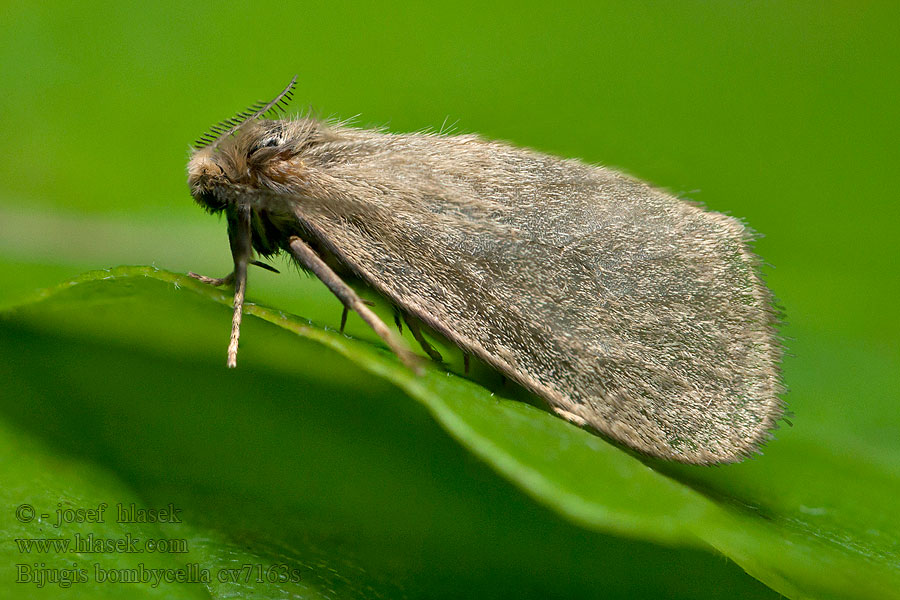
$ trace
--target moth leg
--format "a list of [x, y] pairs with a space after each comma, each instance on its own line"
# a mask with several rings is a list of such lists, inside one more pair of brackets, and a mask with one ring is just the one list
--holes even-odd
[[[349, 310], [347, 306], [344, 304], [341, 319], [340, 328], [340, 332], [343, 333], [345, 328]], [[371, 306], [375, 306], [374, 302], [363, 299], [362, 301], [364, 305]]]
[[470, 368], [470, 355], [464, 352], [463, 355], [464, 369], [464, 373], [468, 375]]
[[406, 323], [409, 330], [427, 355], [436, 362], [442, 362], [443, 360], [442, 355], [426, 340], [421, 332], [419, 325], [417, 321], [403, 314], [403, 319]]
[[234, 228], [229, 227], [230, 243], [233, 257], [234, 267], [233, 275], [235, 280], [234, 307], [231, 336], [228, 348], [227, 366], [233, 369], [236, 365], [236, 360], [247, 280], [247, 267], [252, 255], [251, 236], [251, 211], [249, 206], [240, 206], [237, 211], [236, 220]]
[[289, 239], [289, 248], [292, 255], [299, 261], [301, 265], [315, 274], [341, 301], [347, 308], [355, 311], [398, 356], [405, 365], [418, 374], [423, 374], [424, 370], [418, 358], [393, 331], [389, 329], [381, 319], [367, 307], [363, 300], [319, 257], [311, 247], [298, 237], [294, 236]]
[[402, 336], [403, 330], [401, 318], [401, 314], [398, 308], [394, 306], [394, 322], [398, 329], [398, 331]]
[[234, 281], [235, 273], [233, 272], [226, 276], [221, 278], [214, 278], [197, 274], [193, 272], [189, 272], [187, 275], [204, 283], [217, 287], [225, 285], [231, 285]]
[[[235, 273], [233, 272], [226, 276], [221, 278], [214, 278], [198, 274], [190, 271], [187, 275], [204, 283], [217, 287], [225, 285], [230, 285], [234, 283]], [[260, 261], [253, 260], [248, 263], [276, 273], [281, 273], [277, 269], [267, 264]]]
[[279, 270], [266, 263], [256, 260], [252, 260], [248, 263], [257, 266], [274, 273], [281, 274]]

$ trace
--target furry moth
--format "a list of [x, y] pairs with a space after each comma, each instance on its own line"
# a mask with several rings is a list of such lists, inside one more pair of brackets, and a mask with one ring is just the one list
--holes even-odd
[[776, 330], [778, 316], [771, 294], [759, 275], [759, 260], [750, 247], [753, 235], [738, 219], [704, 209], [616, 171], [468, 135], [396, 134], [332, 124], [308, 116], [281, 118], [296, 77], [274, 100], [258, 104], [215, 126], [195, 143], [188, 165], [190, 193], [210, 213], [225, 213], [235, 271], [220, 280], [191, 274], [207, 283], [235, 285], [233, 324], [227, 364], [235, 367], [248, 264], [260, 264], [253, 257], [287, 252], [304, 269], [316, 275], [351, 311], [356, 311], [409, 367], [420, 370], [419, 357], [366, 305], [344, 279], [361, 280], [394, 305], [429, 355], [435, 356], [418, 328], [422, 324], [543, 398], [558, 415], [649, 455], [683, 462], [705, 464], [737, 461], [757, 451], [783, 413], [779, 364], [782, 351]]

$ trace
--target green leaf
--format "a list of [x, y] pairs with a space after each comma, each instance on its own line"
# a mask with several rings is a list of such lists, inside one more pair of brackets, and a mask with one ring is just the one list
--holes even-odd
[[[589, 589], [626, 590], [629, 595], [715, 597], [717, 593], [765, 594], [703, 551], [720, 551], [768, 586], [790, 597], [890, 597], [900, 590], [895, 502], [900, 492], [896, 463], [831, 452], [823, 441], [788, 431], [765, 457], [721, 468], [691, 467], [638, 458], [539, 409], [434, 366], [416, 378], [377, 343], [355, 339], [288, 314], [248, 304], [238, 370], [224, 369], [231, 295], [179, 275], [143, 266], [87, 273], [4, 313], [2, 343], [7, 431], [4, 481], [24, 481], [17, 489], [3, 489], [8, 507], [28, 502], [53, 509], [62, 498], [74, 506], [119, 502], [184, 507], [185, 523], [160, 529], [172, 537], [188, 539], [191, 553], [160, 565], [201, 563], [213, 570], [248, 564], [299, 569], [302, 593], [366, 598], [459, 593], [477, 596], [497, 584], [524, 595], [552, 589], [563, 595], [583, 595]], [[213, 584], [201, 586], [215, 598], [240, 591], [255, 597], [282, 597], [288, 584]], [[463, 447], [551, 512], [523, 498], [459, 448]], [[16, 524], [6, 537], [37, 536], [31, 525]], [[100, 557], [82, 559], [112, 565], [127, 563], [126, 556]], [[674, 551], [680, 564], [690, 575], [666, 573]], [[116, 594], [121, 586], [97, 585], [95, 591]], [[111, 537], [122, 528], [92, 528]], [[53, 473], [38, 481], [23, 473]], [[5, 563], [22, 562], [14, 551]], [[460, 443], [452, 443], [435, 422]], [[150, 596], [158, 588], [138, 587]], [[0, 587], [15, 578], [5, 573]]]

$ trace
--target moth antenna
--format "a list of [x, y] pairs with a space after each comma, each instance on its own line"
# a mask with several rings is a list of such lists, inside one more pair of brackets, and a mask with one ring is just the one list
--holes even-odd
[[242, 317], [242, 311], [246, 292], [248, 264], [252, 252], [251, 243], [251, 211], [249, 206], [239, 206], [236, 227], [231, 243], [234, 263], [234, 271], [235, 291], [233, 304], [234, 308], [231, 334], [227, 357], [227, 367], [232, 368], [236, 367], [236, 362]]
[[222, 138], [232, 134], [240, 128], [246, 122], [259, 117], [267, 113], [276, 114], [284, 111], [293, 94], [293, 88], [297, 79], [297, 75], [295, 75], [285, 89], [269, 102], [259, 102], [255, 103], [245, 110], [238, 113], [233, 117], [222, 121], [213, 126], [208, 132], [201, 136], [193, 143], [193, 148], [198, 149], [209, 146], [214, 149]]

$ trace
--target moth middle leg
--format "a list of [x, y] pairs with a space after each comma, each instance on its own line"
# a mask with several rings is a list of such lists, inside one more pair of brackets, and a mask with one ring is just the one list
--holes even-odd
[[310, 246], [299, 237], [294, 236], [289, 239], [289, 250], [294, 258], [304, 267], [316, 275], [341, 301], [347, 309], [354, 310], [363, 319], [400, 359], [405, 364], [419, 375], [424, 372], [420, 360], [406, 345], [400, 337], [396, 334], [373, 312], [350, 286], [340, 278]]
[[[339, 332], [344, 333], [345, 328], [349, 312], [349, 308], [344, 304], [342, 312]], [[362, 299], [361, 301], [367, 306], [371, 307], [376, 306], [374, 302], [368, 300]]]

